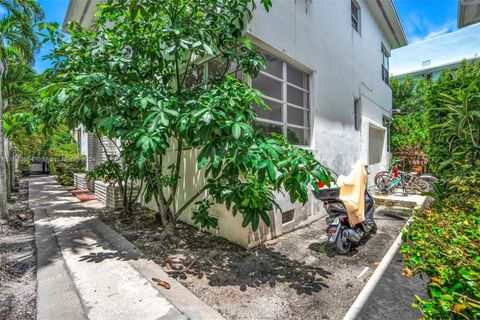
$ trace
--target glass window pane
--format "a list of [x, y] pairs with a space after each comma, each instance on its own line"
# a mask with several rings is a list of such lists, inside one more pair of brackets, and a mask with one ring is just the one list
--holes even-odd
[[308, 93], [305, 92], [296, 88], [289, 86], [287, 86], [287, 101], [290, 103], [297, 105], [301, 107], [308, 108]]
[[303, 72], [296, 69], [288, 65], [287, 68], [287, 82], [308, 90], [308, 75]]
[[252, 87], [256, 89], [258, 89], [266, 96], [274, 98], [280, 100], [282, 99], [282, 83], [279, 81], [273, 79], [259, 73], [258, 77], [252, 80]]
[[262, 52], [262, 54], [265, 58], [267, 67], [264, 71], [279, 78], [283, 79], [283, 62], [277, 58], [264, 52]]
[[262, 135], [268, 135], [272, 133], [279, 134], [277, 135], [282, 135], [282, 127], [279, 125], [271, 124], [258, 121], [254, 125], [254, 129], [259, 131]]
[[271, 110], [267, 110], [260, 107], [255, 104], [254, 105], [254, 109], [257, 114], [257, 117], [281, 122], [282, 120], [282, 104], [277, 102], [275, 102], [265, 99], [265, 103], [269, 106]]
[[309, 127], [309, 112], [304, 110], [288, 106], [287, 117], [287, 121], [289, 124], [293, 124], [301, 126]]
[[227, 70], [227, 59], [220, 57], [221, 58], [216, 58], [208, 61], [208, 78], [211, 79], [217, 79], [223, 76], [224, 74]]
[[310, 130], [297, 128], [289, 127], [287, 129], [287, 139], [289, 143], [297, 145], [308, 145], [309, 135], [309, 131]]
[[204, 65], [200, 65], [187, 71], [187, 74], [185, 78], [184, 85], [186, 87], [193, 87], [202, 83], [203, 82], [204, 70]]

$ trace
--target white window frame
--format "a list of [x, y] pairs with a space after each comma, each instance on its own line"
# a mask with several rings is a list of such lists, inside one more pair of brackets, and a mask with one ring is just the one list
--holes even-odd
[[[282, 121], [278, 121], [262, 118], [257, 116], [257, 122], [261, 122], [281, 126], [282, 128], [282, 135], [288, 138], [288, 127], [306, 130], [308, 134], [307, 144], [298, 144], [299, 147], [310, 147], [313, 140], [313, 128], [312, 103], [312, 97], [311, 90], [312, 84], [311, 77], [312, 73], [304, 70], [287, 61], [283, 58], [271, 53], [271, 52], [262, 48], [264, 52], [278, 59], [282, 62], [282, 79], [270, 74], [263, 70], [260, 70], [259, 74], [272, 79], [281, 83], [282, 91], [282, 100], [267, 96], [262, 93], [261, 98], [269, 100], [281, 104], [282, 108]], [[309, 127], [288, 123], [288, 107], [299, 109], [308, 112], [308, 119]], [[287, 101], [287, 94], [288, 86], [302, 91], [308, 95], [308, 108], [296, 105]], [[308, 89], [305, 89], [298, 86], [287, 81], [287, 69], [288, 64], [292, 68], [304, 73], [307, 77], [308, 83]], [[248, 79], [248, 84], [253, 87], [252, 78]]]
[[[361, 34], [361, 8], [357, 1], [355, 0], [351, 0], [351, 24], [353, 29], [359, 34]], [[357, 12], [357, 17], [354, 16], [354, 14], [353, 9], [355, 8]], [[354, 22], [356, 22], [357, 27], [355, 28]]]
[[[382, 43], [381, 47], [382, 61], [382, 79], [388, 86], [390, 81], [389, 76], [390, 78], [389, 71], [389, 61], [390, 53]], [[386, 65], [385, 63], [386, 61]]]

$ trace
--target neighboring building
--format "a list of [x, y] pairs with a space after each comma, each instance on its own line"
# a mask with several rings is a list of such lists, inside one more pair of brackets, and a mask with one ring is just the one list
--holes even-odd
[[390, 75], [398, 79], [403, 79], [407, 77], [431, 79], [435, 79], [445, 70], [456, 70], [463, 60], [473, 60], [478, 58], [480, 54], [480, 23], [473, 25], [433, 38], [422, 41], [394, 50], [392, 54]]
[[[284, 134], [291, 142], [311, 150], [321, 162], [340, 174], [348, 174], [353, 164], [360, 159], [367, 163], [371, 174], [387, 168], [390, 158], [388, 139], [388, 128], [392, 113], [392, 97], [389, 85], [389, 58], [391, 50], [407, 45], [407, 40], [392, 0], [296, 1], [274, 0], [270, 13], [257, 9], [247, 29], [247, 35], [264, 53], [269, 67], [249, 83], [261, 90], [272, 111], [258, 111], [259, 126]], [[321, 204], [313, 199], [304, 206], [292, 203], [280, 194], [278, 200], [284, 213], [271, 213], [272, 224], [270, 228], [262, 227], [256, 232], [241, 227], [241, 215], [234, 217], [222, 206], [213, 207], [213, 212], [219, 219], [219, 226], [216, 234], [247, 247], [255, 245], [261, 241], [275, 237], [322, 216]], [[80, 20], [84, 26], [90, 26], [93, 15], [95, 1], [71, 0], [65, 21]], [[181, 193], [186, 198], [197, 190], [199, 172], [195, 165], [195, 150], [186, 156], [185, 165], [180, 175], [185, 177], [186, 183]], [[180, 218], [190, 223], [190, 211]]]
[[480, 0], [458, 0], [458, 18], [457, 20], [458, 24], [458, 28], [460, 28], [480, 22]]

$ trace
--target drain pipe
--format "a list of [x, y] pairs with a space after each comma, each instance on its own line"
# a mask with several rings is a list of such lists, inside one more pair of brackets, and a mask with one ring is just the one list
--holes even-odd
[[412, 221], [412, 216], [406, 223], [392, 245], [389, 249], [372, 275], [342, 320], [355, 320], [364, 306], [370, 296], [386, 270], [393, 259], [397, 251], [403, 243], [402, 238], [402, 234], [405, 229]]

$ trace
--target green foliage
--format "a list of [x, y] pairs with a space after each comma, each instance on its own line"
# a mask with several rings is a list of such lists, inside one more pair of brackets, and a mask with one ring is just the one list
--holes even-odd
[[78, 159], [63, 160], [59, 159], [50, 160], [49, 162], [51, 170], [51, 173], [57, 175], [58, 182], [62, 185], [67, 186], [72, 186], [74, 181], [74, 173], [82, 173], [85, 169], [85, 157], [80, 155]]
[[211, 228], [216, 228], [218, 224], [218, 219], [209, 215], [209, 210], [211, 206], [213, 203], [205, 199], [204, 200], [198, 201], [194, 204], [198, 205], [196, 210], [194, 210], [192, 218], [195, 224], [199, 224], [202, 228], [206, 228], [207, 230]]
[[74, 143], [67, 144], [62, 144], [57, 146], [50, 149], [49, 154], [49, 165], [51, 174], [57, 175], [58, 181], [61, 185], [72, 186], [74, 181], [73, 178], [74, 173], [79, 173], [84, 172], [85, 168], [85, 163], [86, 159], [83, 155], [79, 155], [77, 151], [77, 145]]
[[480, 89], [478, 81], [480, 74], [480, 62], [464, 62], [456, 72], [445, 72], [436, 80], [431, 82], [425, 93], [429, 147], [428, 151], [431, 162], [431, 167], [440, 178], [440, 182], [434, 186], [434, 192], [429, 194], [437, 198], [431, 209], [416, 213], [416, 218], [404, 234], [406, 242], [401, 251], [406, 255], [404, 261], [406, 266], [405, 274], [416, 272], [426, 273], [430, 278], [428, 286], [429, 299], [425, 300], [418, 298], [413, 307], [420, 307], [426, 319], [480, 319], [480, 258], [479, 254], [480, 240], [480, 152], [479, 144], [480, 134]]
[[27, 158], [22, 158], [24, 157], [20, 158], [18, 164], [18, 168], [22, 176], [29, 176], [30, 174], [30, 166], [31, 164], [29, 159]]
[[413, 271], [425, 273], [430, 279], [428, 286], [429, 299], [425, 300], [418, 298], [413, 307], [421, 306], [425, 319], [478, 319], [480, 315], [480, 258], [479, 254], [480, 238], [480, 211], [478, 207], [474, 212], [466, 210], [461, 206], [450, 206], [443, 201], [442, 207], [438, 206], [431, 211], [419, 212], [405, 235], [408, 244], [404, 245], [401, 250], [404, 254], [405, 274], [409, 274]]
[[[329, 170], [323, 167], [310, 152], [287, 144], [284, 138], [275, 135], [263, 136], [253, 129], [256, 119], [252, 105], [266, 108], [258, 92], [235, 78], [235, 74], [253, 77], [266, 65], [257, 48], [244, 38], [245, 24], [251, 19], [255, 1], [249, 0], [216, 1], [212, 0], [189, 1], [151, 0], [146, 1], [108, 1], [103, 4], [92, 29], [86, 30], [75, 24], [69, 26], [70, 39], [66, 41], [57, 35], [51, 26], [45, 26], [57, 47], [52, 55], [54, 68], [50, 72], [51, 84], [43, 89], [45, 118], [57, 121], [60, 117], [72, 128], [81, 123], [91, 132], [122, 142], [119, 152], [121, 166], [113, 170], [120, 185], [127, 172], [144, 182], [144, 200], [156, 204], [163, 223], [175, 223], [179, 216], [192, 204], [198, 201], [193, 220], [205, 227], [214, 227], [214, 219], [208, 218], [208, 209], [211, 203], [222, 203], [243, 216], [243, 227], [250, 225], [256, 231], [261, 221], [269, 225], [268, 212], [276, 208], [274, 192], [283, 190], [289, 194], [292, 201], [307, 202], [309, 188], [315, 188], [318, 180], [327, 182], [331, 179]], [[179, 207], [175, 197], [182, 184], [181, 168], [186, 150], [194, 150], [198, 167], [206, 181], [200, 179], [198, 192]], [[209, 67], [216, 64], [219, 71], [197, 80], [195, 74], [206, 63]], [[265, 9], [269, 10], [271, 4], [269, 0], [262, 0]]]
[[[427, 153], [429, 146], [429, 136], [428, 115], [426, 109], [425, 93], [431, 84], [431, 81], [419, 80], [415, 80], [412, 78], [407, 78], [401, 81], [393, 78], [390, 83], [393, 99], [393, 109], [398, 110], [394, 116], [391, 128], [391, 141], [392, 151], [395, 156], [403, 158], [416, 158], [412, 155], [412, 151], [423, 154]], [[413, 163], [405, 163], [409, 166], [413, 166]]]
[[106, 161], [98, 165], [92, 170], [87, 173], [87, 179], [91, 180], [95, 180], [99, 179], [105, 182], [112, 184], [116, 183], [117, 175], [117, 171], [121, 169], [120, 164], [116, 161], [108, 159]]
[[428, 133], [428, 113], [424, 110], [419, 111], [413, 111], [404, 115], [395, 116], [392, 128], [391, 142], [394, 152], [399, 152], [406, 149], [419, 147], [425, 151], [427, 150], [429, 138]]

